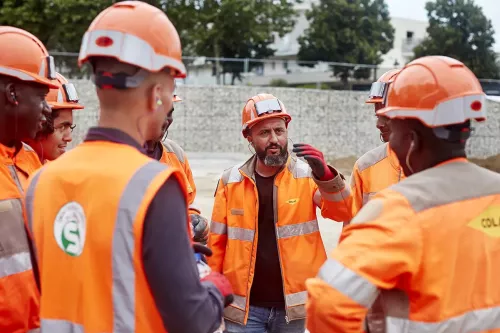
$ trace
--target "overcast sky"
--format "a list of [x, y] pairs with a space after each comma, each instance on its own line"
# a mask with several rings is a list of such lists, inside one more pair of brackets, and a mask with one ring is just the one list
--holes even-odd
[[[428, 0], [386, 0], [390, 10], [391, 16], [421, 20], [427, 20], [427, 14], [425, 8], [425, 4]], [[485, 14], [492, 22], [495, 32], [495, 42], [496, 40], [495, 49], [496, 51], [500, 52], [500, 0], [475, 0], [476, 4], [482, 7]]]

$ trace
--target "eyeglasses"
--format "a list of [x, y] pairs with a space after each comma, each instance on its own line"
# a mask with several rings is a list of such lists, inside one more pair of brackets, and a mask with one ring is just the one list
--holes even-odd
[[72, 133], [75, 128], [76, 128], [76, 124], [62, 123], [64, 124], [61, 124], [56, 127], [54, 127], [54, 130], [56, 130], [62, 133], [63, 132], [67, 132], [68, 130]]

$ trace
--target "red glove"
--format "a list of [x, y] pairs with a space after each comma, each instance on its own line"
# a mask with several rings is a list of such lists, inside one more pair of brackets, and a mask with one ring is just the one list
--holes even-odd
[[293, 145], [293, 152], [299, 157], [303, 157], [307, 162], [311, 168], [313, 173], [316, 178], [322, 181], [328, 181], [333, 179], [336, 176], [328, 166], [324, 158], [323, 153], [312, 146], [307, 144], [298, 143]]
[[234, 300], [233, 292], [231, 284], [225, 276], [217, 272], [212, 272], [200, 280], [202, 281], [209, 281], [213, 283], [217, 288], [222, 295], [224, 299], [224, 307], [229, 306]]

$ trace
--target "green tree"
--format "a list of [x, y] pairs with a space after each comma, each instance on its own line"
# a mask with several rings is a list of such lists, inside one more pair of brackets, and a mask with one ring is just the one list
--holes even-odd
[[495, 42], [494, 37], [494, 30], [491, 22], [483, 13], [482, 8], [475, 4], [473, 0], [437, 0], [427, 2], [426, 7], [429, 23], [427, 30], [427, 37], [414, 50], [415, 58], [430, 55], [440, 54], [455, 58], [463, 62], [480, 78], [499, 79], [499, 69], [496, 62], [496, 56], [493, 46]]
[[[294, 3], [299, 3], [303, 0], [205, 0], [199, 2], [197, 23], [191, 31], [194, 41], [194, 48], [197, 54], [207, 56], [216, 57], [249, 59], [266, 58], [273, 55], [275, 51], [269, 46], [275, 41], [275, 35], [283, 36], [291, 31], [295, 23], [296, 12], [294, 8]], [[221, 61], [222, 73], [232, 73], [232, 85], [237, 78], [241, 80], [240, 73], [244, 71], [246, 64], [242, 61]], [[249, 60], [246, 65], [249, 70], [259, 64]]]
[[[103, 0], [99, 1], [91, 0], [26, 0], [22, 1], [12, 0], [5, 0], [1, 3], [0, 10], [0, 25], [9, 25], [18, 27], [27, 30], [36, 36], [42, 41], [49, 51], [78, 52], [82, 39], [83, 35], [91, 22], [99, 12], [114, 2], [111, 0]], [[73, 56], [68, 57], [55, 57], [56, 64], [63, 75], [75, 76], [80, 77], [85, 74], [85, 70], [80, 70], [77, 65], [77, 59]]]
[[[309, 61], [323, 61], [347, 63], [377, 65], [382, 62], [382, 56], [392, 49], [394, 37], [394, 29], [391, 24], [388, 7], [384, 0], [320, 0], [318, 4], [312, 6], [311, 10], [306, 12], [306, 16], [310, 24], [309, 27], [299, 39], [300, 48], [298, 55], [298, 60]], [[348, 79], [352, 76], [357, 79], [370, 77], [371, 69], [364, 67], [354, 68], [347, 66], [332, 66], [333, 73], [340, 78], [344, 85], [348, 86]]]
[[[282, 36], [293, 29], [295, 13], [293, 5], [303, 0], [142, 0], [163, 10], [178, 30], [183, 48], [183, 55], [199, 55], [215, 57], [242, 58], [240, 62], [222, 62], [222, 73], [233, 73], [232, 83], [246, 67], [242, 59], [265, 58], [275, 53], [270, 47], [276, 34]], [[37, 35], [50, 51], [78, 52], [83, 35], [91, 22], [98, 13], [113, 3], [125, 0], [0, 0], [0, 24], [19, 27]], [[76, 57], [56, 57], [56, 64], [63, 67], [72, 75], [82, 74], [76, 65]], [[258, 65], [256, 62], [247, 61], [248, 69]]]

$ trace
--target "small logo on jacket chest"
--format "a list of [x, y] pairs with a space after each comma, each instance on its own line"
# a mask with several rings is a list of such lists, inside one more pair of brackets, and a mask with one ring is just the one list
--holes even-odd
[[290, 199], [285, 202], [289, 204], [292, 205], [293, 205], [299, 202], [300, 199], [298, 198], [292, 198], [294, 199]]

